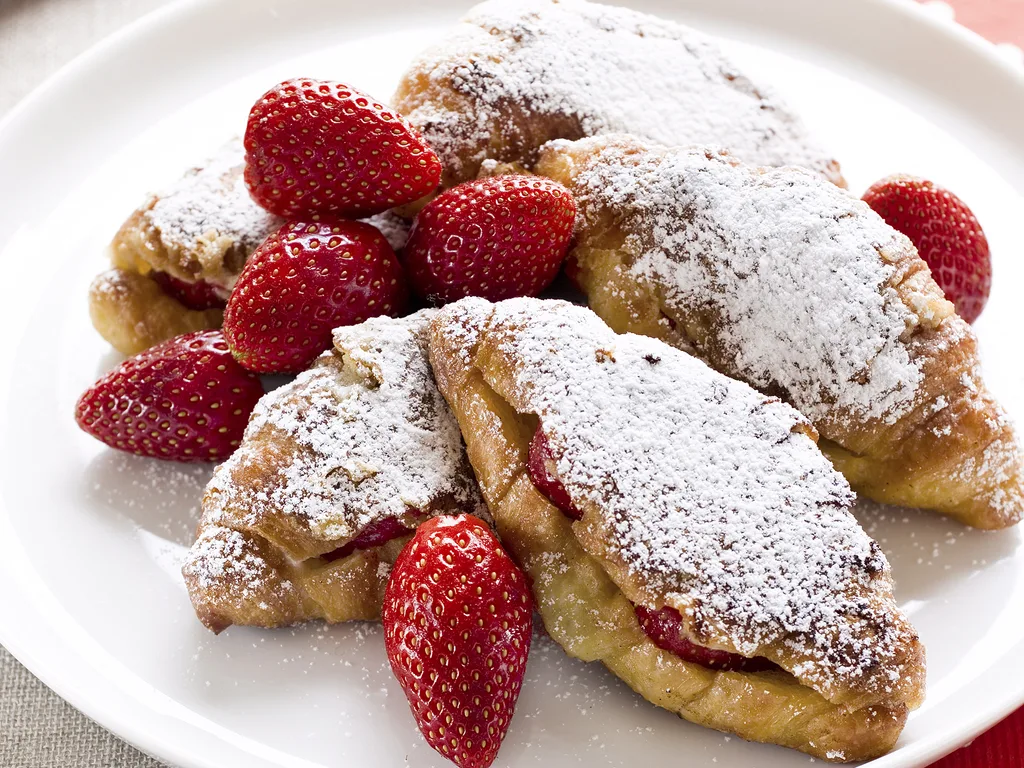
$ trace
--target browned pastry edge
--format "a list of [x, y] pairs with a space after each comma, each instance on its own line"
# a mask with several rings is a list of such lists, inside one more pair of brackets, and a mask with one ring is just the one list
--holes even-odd
[[219, 309], [193, 310], [167, 294], [152, 278], [139, 272], [115, 267], [97, 276], [90, 287], [89, 298], [89, 311], [94, 328], [118, 351], [125, 355], [133, 355], [175, 336], [199, 330], [219, 328], [223, 320], [223, 311]]
[[266, 627], [281, 627], [319, 618], [330, 623], [378, 619], [390, 568], [412, 534], [397, 538], [379, 546], [356, 551], [346, 557], [332, 561], [317, 557], [302, 561], [293, 561], [282, 550], [258, 535], [221, 526], [200, 526], [199, 538], [221, 548], [230, 548], [233, 557], [225, 562], [219, 557], [216, 565], [203, 561], [202, 556], [189, 560], [183, 569], [183, 575], [197, 616], [206, 627], [218, 634], [231, 625]]

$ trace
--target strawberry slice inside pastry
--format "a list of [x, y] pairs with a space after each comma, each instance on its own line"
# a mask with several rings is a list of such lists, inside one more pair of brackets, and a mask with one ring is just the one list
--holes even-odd
[[530, 442], [528, 460], [528, 468], [531, 480], [538, 489], [557, 507], [568, 517], [574, 520], [582, 519], [583, 513], [573, 505], [572, 500], [559, 479], [554, 475], [553, 464], [554, 460], [549, 443], [542, 429], [538, 428]]
[[407, 527], [396, 518], [385, 518], [369, 525], [355, 538], [345, 545], [322, 556], [324, 560], [330, 562], [347, 557], [356, 551], [379, 547], [393, 540], [411, 534], [413, 529]]
[[223, 309], [226, 304], [226, 291], [204, 280], [190, 282], [177, 278], [167, 272], [155, 271], [150, 275], [164, 293], [180, 302], [185, 307], [192, 310]]
[[676, 609], [669, 606], [654, 610], [638, 604], [634, 609], [641, 627], [645, 633], [659, 648], [673, 653], [685, 661], [698, 664], [709, 669], [724, 670], [763, 671], [776, 666], [764, 658], [748, 658], [741, 655], [705, 647], [692, 642], [686, 637], [682, 617]]

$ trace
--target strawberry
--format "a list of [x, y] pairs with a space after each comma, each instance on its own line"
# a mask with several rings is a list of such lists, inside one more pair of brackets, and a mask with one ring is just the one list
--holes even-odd
[[686, 661], [717, 670], [761, 671], [776, 667], [773, 663], [762, 657], [750, 658], [724, 651], [712, 649], [692, 643], [683, 633], [680, 613], [669, 605], [659, 609], [652, 609], [636, 604], [634, 608], [638, 620], [643, 630], [659, 648], [673, 653]]
[[580, 520], [583, 516], [582, 512], [575, 507], [564, 486], [553, 472], [554, 460], [548, 439], [542, 430], [538, 428], [530, 442], [528, 456], [528, 473], [533, 484], [546, 498], [567, 516], [574, 520]]
[[894, 175], [877, 182], [868, 189], [863, 198], [888, 224], [908, 237], [930, 268], [934, 278], [958, 312], [968, 322], [973, 323], [982, 312], [990, 293], [992, 272], [989, 245], [986, 237], [974, 214], [959, 197], [929, 181], [907, 175]]
[[154, 271], [149, 274], [166, 294], [177, 300], [189, 309], [200, 310], [223, 308], [227, 301], [216, 286], [205, 281], [188, 282], [175, 277], [168, 273], [160, 271]]
[[250, 414], [264, 392], [259, 377], [239, 366], [232, 356], [220, 330], [204, 330], [176, 337], [155, 346], [124, 362], [102, 378], [81, 396], [76, 407], [76, 421], [82, 429], [111, 447], [144, 456], [189, 462], [223, 460], [239, 445]]
[[554, 181], [540, 177], [505, 175], [470, 181], [448, 190], [433, 200], [417, 215], [404, 251], [404, 262], [415, 292], [432, 303], [441, 304], [469, 296], [479, 296], [494, 301], [519, 296], [536, 296], [556, 278], [572, 238], [576, 207], [570, 192]]
[[400, 265], [385, 237], [369, 224], [322, 217], [312, 221], [290, 221], [269, 236], [250, 256], [228, 301], [224, 321], [224, 334], [237, 360], [251, 370], [263, 373], [294, 372], [305, 370], [331, 343], [332, 328], [355, 324], [377, 315], [398, 316], [406, 305], [407, 289]]
[[245, 181], [254, 200], [268, 211], [287, 218], [308, 217], [316, 213], [331, 213], [353, 218], [369, 216], [418, 199], [435, 190], [441, 178], [441, 162], [415, 129], [397, 114], [353, 88], [342, 83], [309, 79], [294, 79], [282, 82], [265, 93], [251, 109], [244, 138], [246, 154]]
[[510, 559], [488, 527], [473, 515], [435, 517], [422, 524], [398, 557], [386, 588], [382, 611], [386, 651], [393, 670], [409, 700], [416, 722], [431, 747], [463, 768], [485, 768], [493, 762], [510, 723], [523, 680], [532, 632], [532, 604], [525, 576]]

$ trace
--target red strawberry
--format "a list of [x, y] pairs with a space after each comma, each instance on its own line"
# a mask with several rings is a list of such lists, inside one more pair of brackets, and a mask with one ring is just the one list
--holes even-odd
[[287, 223], [269, 236], [254, 252], [244, 267], [225, 309], [224, 332], [234, 355], [247, 369], [263, 373], [302, 371], [331, 344], [331, 332], [335, 327], [356, 324], [376, 315], [398, 316], [406, 305], [407, 291], [402, 270], [390, 245], [379, 231], [366, 223], [318, 217], [316, 221]]
[[580, 520], [583, 516], [582, 512], [575, 507], [565, 488], [553, 472], [554, 460], [548, 439], [539, 427], [530, 442], [528, 456], [528, 473], [533, 484], [541, 493], [567, 516], [574, 520]]
[[226, 301], [219, 289], [212, 284], [204, 281], [188, 282], [161, 271], [153, 271], [150, 275], [166, 294], [176, 299], [189, 309], [202, 310], [225, 307]]
[[974, 214], [960, 198], [927, 180], [905, 175], [895, 175], [879, 181], [870, 187], [863, 198], [889, 225], [906, 235], [913, 243], [930, 268], [934, 278], [961, 316], [968, 322], [974, 322], [983, 310], [990, 292], [992, 271], [988, 241]]
[[81, 396], [76, 406], [76, 421], [83, 430], [112, 447], [139, 455], [181, 461], [213, 461], [225, 459], [240, 443], [250, 413], [264, 392], [259, 377], [239, 366], [232, 356], [220, 330], [205, 330], [179, 336], [155, 346], [126, 361], [102, 378]]
[[680, 613], [668, 605], [660, 609], [652, 609], [636, 604], [634, 609], [642, 629], [659, 648], [675, 654], [686, 661], [717, 670], [761, 671], [776, 667], [773, 663], [762, 657], [750, 658], [724, 651], [712, 649], [692, 643], [683, 633]]
[[510, 723], [523, 680], [531, 641], [532, 603], [525, 577], [508, 556], [488, 527], [475, 516], [463, 515], [455, 517], [436, 517], [424, 523], [399, 555], [386, 588], [382, 612], [386, 650], [392, 668], [406, 694], [418, 725], [429, 745], [462, 768], [485, 768], [493, 762]]
[[355, 218], [369, 216], [418, 199], [435, 190], [441, 178], [441, 162], [416, 131], [398, 115], [353, 88], [338, 82], [295, 78], [276, 85], [259, 99], [250, 111], [244, 142], [246, 153], [245, 181], [254, 200], [268, 211], [288, 218], [305, 217], [322, 212]]
[[429, 203], [416, 217], [403, 256], [413, 290], [432, 303], [442, 304], [468, 296], [479, 296], [494, 301], [517, 296], [535, 296], [548, 286], [557, 275], [572, 237], [576, 206], [571, 194], [558, 183], [541, 177], [506, 175], [467, 182], [445, 192]]

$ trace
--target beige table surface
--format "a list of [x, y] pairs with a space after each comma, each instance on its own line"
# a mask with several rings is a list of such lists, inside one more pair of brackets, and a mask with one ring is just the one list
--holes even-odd
[[[162, 765], [139, 752], [86, 718], [48, 689], [0, 647], [0, 768], [158, 768]], [[168, 2], [164, 0], [0, 0], [0, 117], [52, 72], [119, 27]]]

